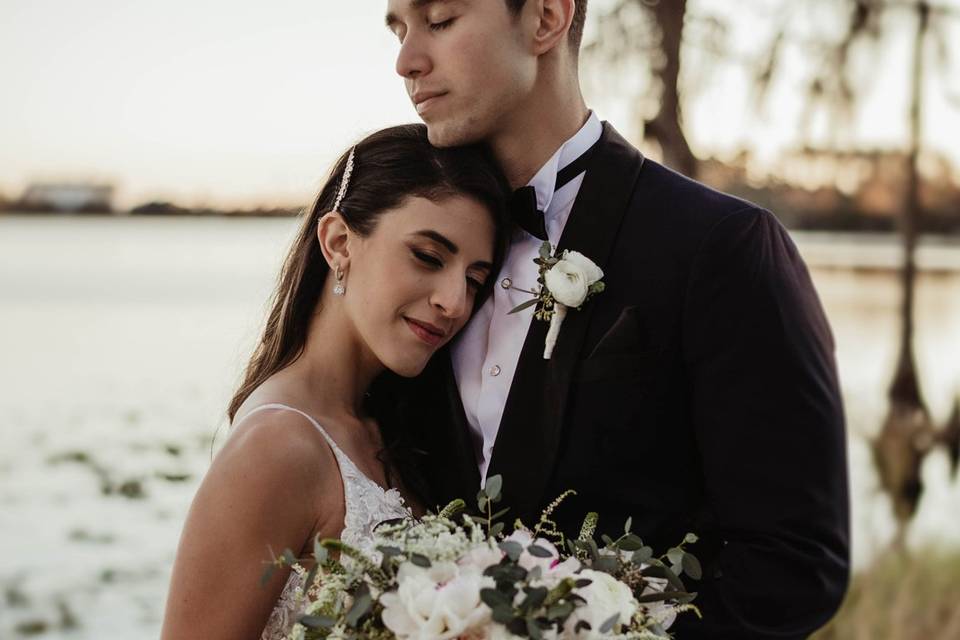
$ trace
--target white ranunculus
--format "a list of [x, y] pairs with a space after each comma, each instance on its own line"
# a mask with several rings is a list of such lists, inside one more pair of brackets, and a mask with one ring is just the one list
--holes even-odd
[[435, 562], [428, 568], [420, 568], [408, 562], [401, 565], [397, 578], [398, 587], [396, 591], [383, 594], [379, 600], [384, 607], [381, 620], [400, 640], [450, 640], [482, 627], [490, 622], [490, 609], [480, 599], [480, 590], [485, 587], [494, 587], [494, 581], [472, 566], [461, 567], [452, 562]]
[[587, 271], [579, 265], [563, 258], [545, 273], [545, 281], [547, 288], [555, 300], [568, 307], [579, 307], [584, 301], [588, 293], [589, 284]]
[[[565, 630], [570, 638], [600, 638], [599, 629], [605, 622], [615, 614], [619, 614], [619, 623], [628, 624], [637, 610], [639, 605], [628, 586], [607, 573], [585, 569], [578, 576], [592, 580], [588, 585], [574, 591], [586, 600], [586, 604], [577, 608], [565, 624]], [[593, 630], [574, 633], [575, 625], [582, 620], [588, 622]]]
[[457, 560], [457, 564], [463, 568], [471, 566], [482, 572], [490, 566], [498, 564], [502, 559], [504, 554], [499, 548], [489, 542], [484, 542], [475, 546], [465, 553]]
[[[579, 570], [581, 566], [578, 560], [574, 557], [570, 557], [561, 562], [559, 553], [554, 544], [548, 540], [541, 538], [534, 539], [529, 531], [518, 529], [505, 539], [521, 544], [524, 550], [519, 557], [518, 564], [529, 572], [535, 567], [540, 567], [541, 573], [540, 583], [551, 589], [563, 579], [569, 577], [576, 578], [575, 572]], [[550, 557], [543, 557], [535, 556], [526, 550], [532, 543], [550, 553]]]
[[603, 271], [591, 260], [578, 251], [565, 251], [563, 255], [563, 260], [573, 263], [582, 269], [586, 276], [588, 286], [600, 281], [603, 277]]

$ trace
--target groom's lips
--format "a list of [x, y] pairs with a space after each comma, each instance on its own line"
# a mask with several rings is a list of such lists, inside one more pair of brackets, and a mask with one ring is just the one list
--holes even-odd
[[420, 91], [413, 94], [411, 98], [419, 115], [423, 115], [425, 111], [438, 101], [438, 99], [446, 95], [446, 92], [434, 91]]

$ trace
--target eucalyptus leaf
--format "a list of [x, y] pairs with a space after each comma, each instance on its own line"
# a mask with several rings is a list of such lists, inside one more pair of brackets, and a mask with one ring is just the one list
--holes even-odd
[[602, 534], [601, 539], [607, 547], [612, 547], [614, 546], [614, 542], [612, 538], [608, 535], [606, 534]]
[[417, 553], [413, 553], [409, 559], [411, 563], [419, 567], [424, 568], [431, 568], [431, 562], [427, 556]]
[[510, 540], [505, 540], [498, 543], [498, 547], [514, 562], [518, 560], [523, 550], [522, 545], [516, 541]]
[[515, 307], [508, 312], [508, 315], [517, 313], [522, 311], [535, 305], [539, 302], [539, 298], [533, 298]]
[[686, 597], [689, 595], [684, 591], [665, 591], [661, 592], [654, 592], [634, 597], [640, 603], [646, 603], [659, 602], [669, 600], [674, 600]]
[[317, 564], [322, 564], [326, 562], [328, 558], [328, 551], [322, 544], [319, 534], [314, 538], [313, 549], [313, 554]]
[[551, 256], [551, 251], [552, 247], [548, 241], [544, 241], [541, 245], [539, 249], [539, 255], [542, 260], [548, 260]]
[[510, 509], [511, 508], [507, 507], [491, 515], [490, 518], [492, 520], [496, 520], [504, 516]]
[[532, 640], [542, 640], [543, 636], [542, 631], [534, 618], [526, 618], [526, 625], [529, 636]]
[[599, 630], [599, 634], [605, 634], [613, 630], [614, 626], [618, 623], [620, 617], [620, 613], [615, 613], [610, 617], [603, 622]]
[[503, 484], [503, 478], [501, 474], [496, 474], [487, 478], [484, 488], [484, 492], [489, 499], [495, 502], [499, 499]]
[[360, 619], [370, 612], [372, 605], [372, 597], [369, 591], [369, 587], [364, 582], [354, 595], [354, 599], [353, 604], [344, 619], [347, 626], [354, 628], [358, 625]]
[[686, 552], [683, 556], [681, 562], [684, 574], [685, 573], [695, 580], [700, 580], [702, 576], [702, 568], [698, 559], [693, 554]]
[[275, 572], [277, 568], [276, 564], [271, 563], [267, 566], [260, 579], [260, 586], [264, 588]]
[[492, 525], [490, 529], [490, 537], [496, 537], [500, 535], [504, 529], [504, 522], [499, 522]]
[[494, 610], [498, 607], [503, 606], [512, 607], [512, 600], [507, 596], [496, 589], [490, 588], [484, 588], [480, 590], [480, 599], [489, 607]]
[[303, 615], [298, 620], [299, 623], [309, 628], [316, 629], [331, 629], [336, 624], [336, 620], [333, 618], [325, 616], [307, 615]]
[[314, 564], [309, 571], [304, 582], [304, 591], [308, 590], [312, 586], [319, 568], [319, 564]]
[[514, 619], [513, 608], [509, 605], [500, 605], [492, 609], [492, 619], [496, 622], [505, 625], [512, 621]]
[[642, 540], [633, 533], [628, 534], [619, 542], [618, 547], [623, 550], [628, 551], [636, 551], [640, 549], [644, 546]]
[[625, 523], [624, 530], [625, 535], [629, 535], [631, 533], [632, 523], [632, 516], [628, 517]]
[[601, 556], [593, 561], [590, 568], [594, 570], [604, 572], [613, 575], [617, 572], [620, 566], [618, 559], [613, 556]]
[[283, 552], [281, 557], [286, 565], [291, 566], [297, 562], [297, 558], [289, 548], [283, 550]]
[[651, 547], [647, 546], [644, 546], [634, 552], [631, 561], [637, 564], [647, 563], [652, 559], [653, 551]]
[[536, 557], [543, 558], [550, 558], [554, 556], [550, 551], [543, 547], [539, 546], [535, 544], [532, 544], [527, 547], [527, 552]]
[[527, 611], [533, 611], [539, 609], [543, 604], [548, 594], [548, 589], [545, 587], [537, 587], [527, 589], [527, 595], [521, 606], [521, 608]]
[[673, 566], [680, 563], [684, 554], [683, 550], [675, 547], [668, 550], [667, 555], [666, 553], [668, 559]]
[[551, 620], [564, 621], [573, 613], [575, 606], [571, 601], [565, 601], [549, 606], [545, 615]]

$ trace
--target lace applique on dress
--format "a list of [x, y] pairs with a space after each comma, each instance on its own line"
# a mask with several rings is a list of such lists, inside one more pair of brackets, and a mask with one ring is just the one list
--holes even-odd
[[[373, 530], [376, 525], [386, 520], [412, 516], [410, 511], [396, 487], [386, 490], [363, 474], [316, 421], [307, 414], [295, 408], [279, 404], [270, 404], [257, 407], [249, 412], [247, 416], [264, 409], [286, 409], [301, 414], [317, 428], [330, 445], [338, 464], [344, 488], [345, 512], [344, 528], [341, 534], [342, 541], [367, 553], [373, 552]], [[306, 609], [308, 602], [303, 590], [307, 572], [300, 565], [295, 565], [274, 608], [261, 636], [261, 640], [281, 640], [287, 637], [299, 617]]]

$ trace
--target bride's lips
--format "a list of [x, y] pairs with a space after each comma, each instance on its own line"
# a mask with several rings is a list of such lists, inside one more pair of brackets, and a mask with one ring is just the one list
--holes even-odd
[[415, 336], [425, 343], [431, 346], [440, 346], [446, 337], [446, 332], [432, 324], [404, 317], [404, 319], [412, 332]]
[[439, 99], [446, 95], [446, 92], [434, 91], [420, 91], [412, 95], [412, 100], [419, 115], [422, 115], [429, 109], [439, 101]]

